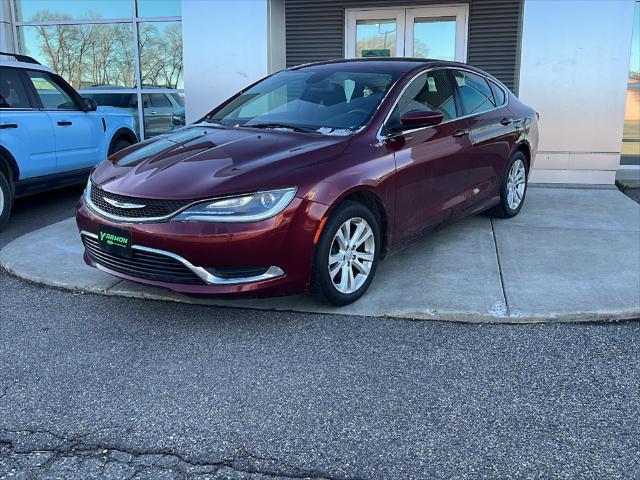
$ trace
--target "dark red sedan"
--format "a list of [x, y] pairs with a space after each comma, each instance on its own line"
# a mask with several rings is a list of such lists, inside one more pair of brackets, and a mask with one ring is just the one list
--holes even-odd
[[270, 76], [241, 91], [194, 124], [118, 152], [94, 169], [76, 214], [88, 264], [119, 277], [195, 295], [239, 294], [272, 295], [300, 293], [310, 288], [322, 299], [340, 306], [356, 300], [369, 288], [381, 258], [409, 241], [452, 222], [487, 209], [495, 216], [512, 217], [521, 209], [538, 141], [537, 113], [520, 102], [500, 81], [479, 69], [460, 63], [412, 59], [376, 59], [319, 63], [292, 68]]

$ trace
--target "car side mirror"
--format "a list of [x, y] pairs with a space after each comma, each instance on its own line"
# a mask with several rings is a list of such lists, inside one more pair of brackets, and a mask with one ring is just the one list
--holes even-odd
[[81, 104], [82, 110], [86, 112], [95, 111], [97, 110], [97, 103], [92, 99], [83, 97], [81, 100]]
[[429, 110], [413, 110], [403, 114], [400, 118], [401, 127], [411, 128], [415, 128], [431, 126], [441, 123], [444, 117], [443, 113], [441, 112]]

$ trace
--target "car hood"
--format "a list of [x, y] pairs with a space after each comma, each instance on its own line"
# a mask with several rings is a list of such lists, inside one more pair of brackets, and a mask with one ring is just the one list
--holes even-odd
[[98, 166], [92, 175], [92, 183], [108, 191], [124, 195], [143, 198], [178, 199], [196, 199], [275, 188], [298, 187], [299, 195], [305, 195], [305, 191], [318, 174], [317, 163], [336, 157], [348, 144], [350, 137], [335, 137], [286, 131], [264, 130], [241, 128], [221, 128], [212, 126], [194, 125], [137, 145], [119, 152]]

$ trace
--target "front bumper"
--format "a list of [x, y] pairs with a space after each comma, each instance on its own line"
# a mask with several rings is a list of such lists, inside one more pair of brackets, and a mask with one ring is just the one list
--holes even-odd
[[[314, 251], [314, 236], [328, 207], [324, 205], [297, 198], [280, 214], [270, 219], [258, 222], [244, 223], [176, 222], [142, 223], [128, 223], [114, 222], [99, 215], [87, 206], [83, 197], [76, 207], [76, 220], [85, 244], [84, 260], [89, 265], [121, 278], [146, 284], [164, 287], [182, 293], [198, 295], [223, 295], [236, 294], [268, 296], [302, 293], [308, 288]], [[90, 239], [96, 240], [99, 224], [130, 230], [131, 234], [133, 251], [146, 256], [162, 256], [149, 259], [164, 269], [165, 259], [193, 273], [194, 281], [186, 282], [173, 265], [167, 265], [163, 275], [148, 275], [145, 268], [124, 269], [117, 267], [124, 262], [112, 262], [86, 242]], [[216, 275], [217, 271], [240, 268], [260, 266], [265, 268], [256, 274], [238, 275]]]

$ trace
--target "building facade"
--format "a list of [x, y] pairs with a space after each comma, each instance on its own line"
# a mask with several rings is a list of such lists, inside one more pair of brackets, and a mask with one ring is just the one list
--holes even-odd
[[308, 62], [368, 56], [412, 56], [464, 61], [492, 73], [541, 115], [541, 145], [531, 180], [537, 183], [613, 184], [618, 169], [640, 169], [640, 65], [638, 27], [640, 20], [639, 2], [632, 0], [167, 0], [96, 0], [81, 2], [66, 0], [3, 0], [0, 15], [0, 51], [19, 51], [53, 67], [82, 93], [101, 103], [129, 109], [137, 120], [141, 139], [169, 131], [196, 119], [247, 84], [280, 69]]

